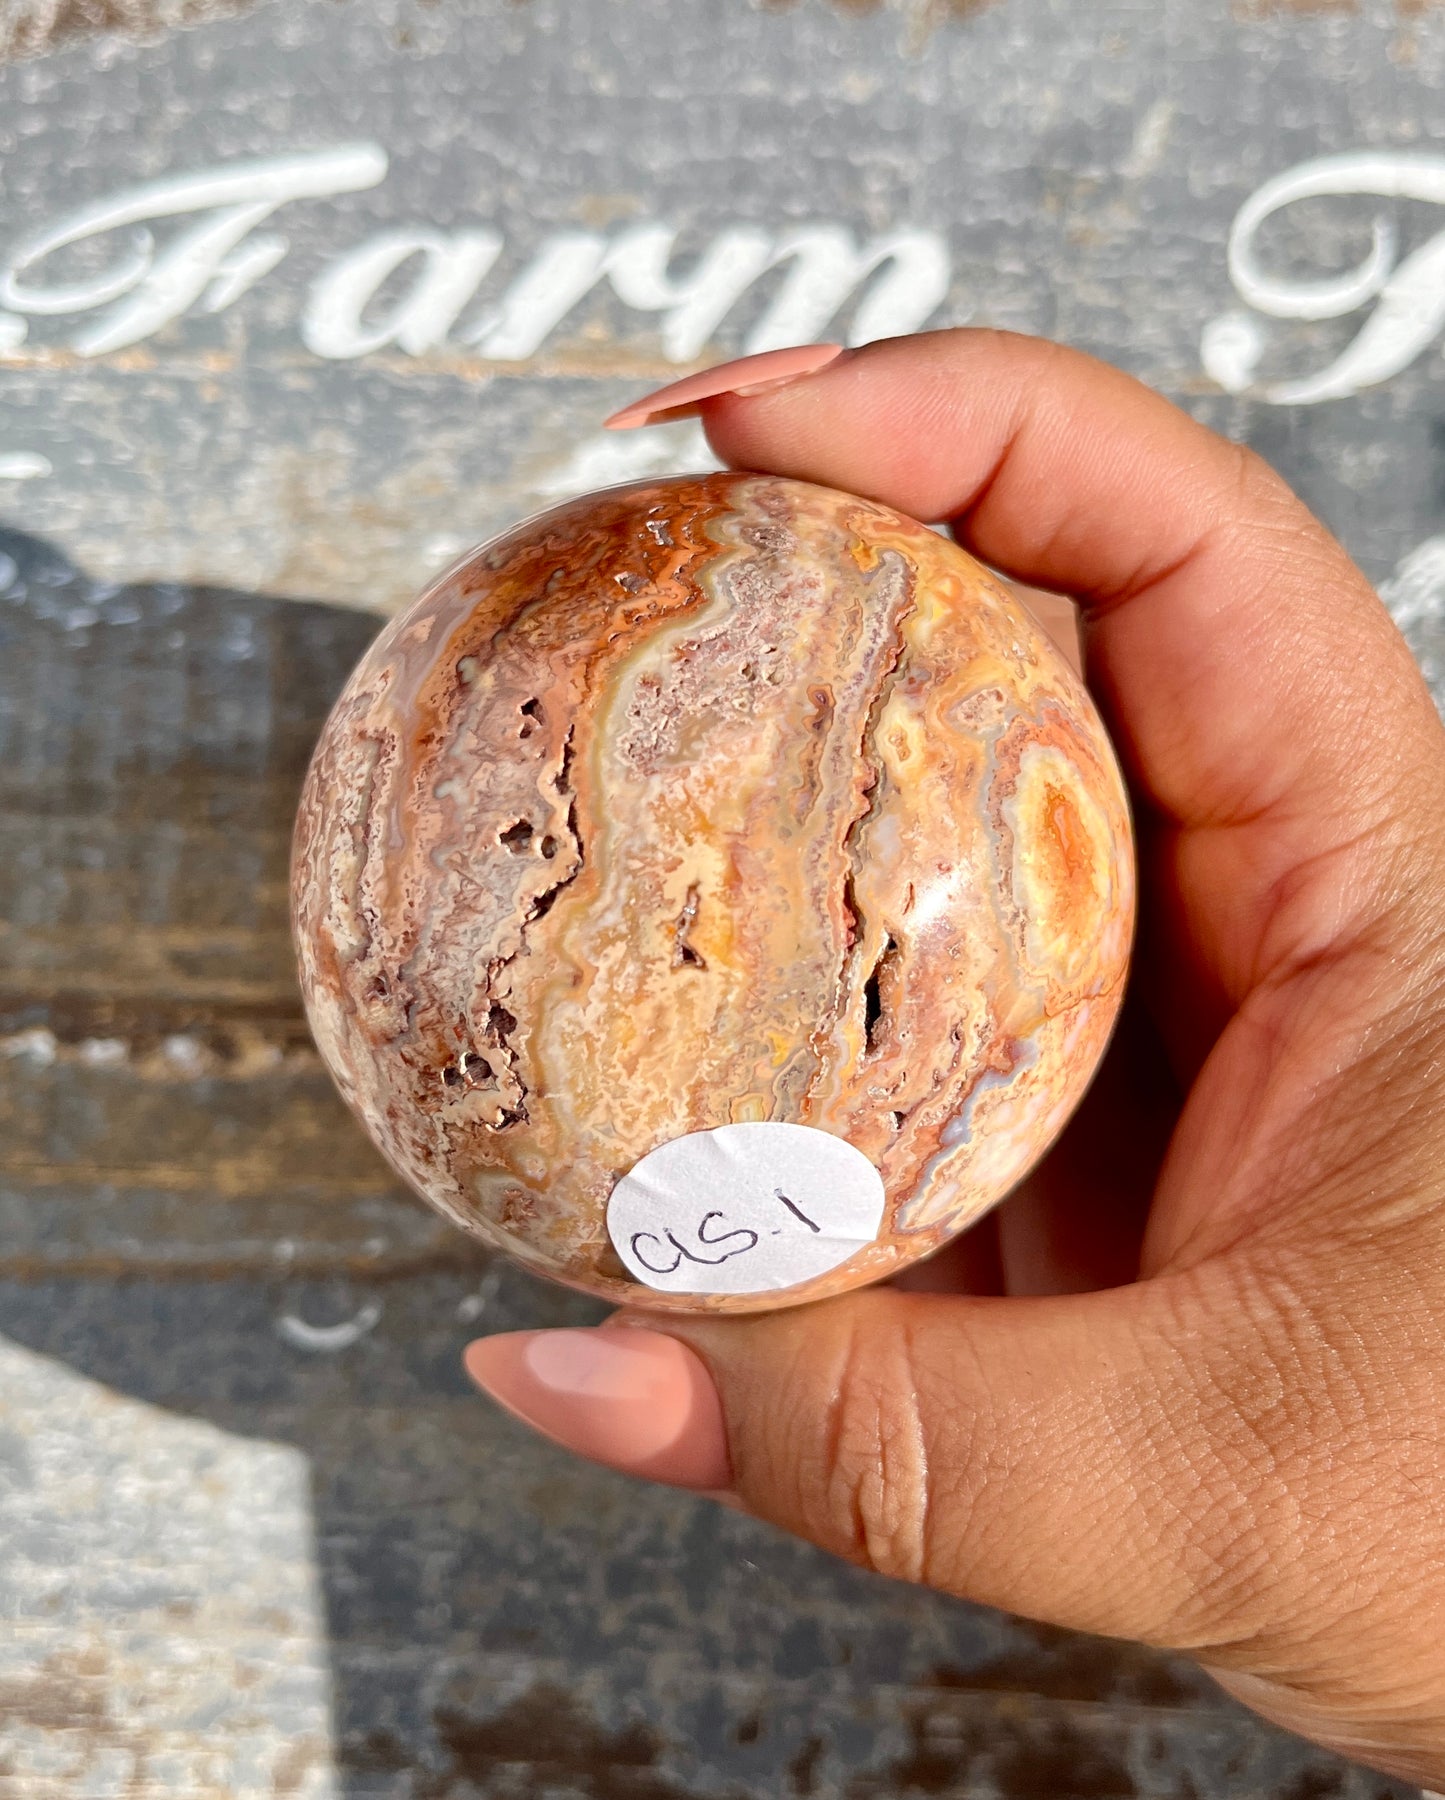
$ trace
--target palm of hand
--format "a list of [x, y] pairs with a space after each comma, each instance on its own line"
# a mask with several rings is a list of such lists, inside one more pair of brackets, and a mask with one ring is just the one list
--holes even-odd
[[[924, 517], [950, 517], [967, 545], [1021, 580], [1083, 596], [1089, 669], [1131, 776], [1139, 815], [1143, 912], [1131, 1000], [1095, 1086], [1058, 1147], [1012, 1199], [909, 1281], [903, 1304], [954, 1306], [952, 1367], [909, 1362], [927, 1463], [966, 1491], [950, 1543], [906, 1533], [859, 1544], [821, 1504], [760, 1508], [844, 1552], [1040, 1618], [1191, 1650], [1233, 1690], [1276, 1719], [1400, 1773], [1437, 1780], [1445, 1770], [1445, 1662], [1431, 1624], [1445, 1606], [1438, 1374], [1445, 1369], [1445, 1272], [1440, 1107], [1445, 1055], [1445, 739], [1408, 653], [1361, 574], [1264, 465], [1200, 431], [1126, 380], [1045, 346], [965, 332], [880, 346], [776, 398], [719, 406], [708, 427], [729, 460], [868, 492]], [[967, 1484], [968, 1464], [1009, 1470], [1014, 1518], [999, 1522]], [[980, 1370], [989, 1400], [961, 1423], [929, 1385], [958, 1388], [960, 1366]], [[1076, 1371], [1066, 1379], [1041, 1372], [1053, 1357]], [[711, 1356], [708, 1331], [682, 1334]]]
[[[1445, 733], [1405, 646], [1361, 572], [1267, 468], [1110, 368], [1036, 341], [965, 330], [875, 344], [779, 390], [706, 400], [708, 434], [726, 462], [853, 490], [954, 529], [972, 551], [1020, 583], [1081, 599], [1089, 673], [1132, 785], [1141, 842], [1141, 934], [1129, 1004], [1099, 1078], [1067, 1134], [1022, 1190], [951, 1249], [898, 1284], [791, 1311], [727, 1321], [637, 1316], [560, 1350], [564, 1400], [544, 1399], [522, 1344], [479, 1357], [562, 1439], [632, 1472], [703, 1488], [857, 1562], [1041, 1620], [1188, 1652], [1260, 1712], [1393, 1773], [1445, 1787], [1445, 1420]], [[595, 1398], [612, 1381], [647, 1390], [633, 1411]], [[566, 1388], [576, 1356], [606, 1380]]]

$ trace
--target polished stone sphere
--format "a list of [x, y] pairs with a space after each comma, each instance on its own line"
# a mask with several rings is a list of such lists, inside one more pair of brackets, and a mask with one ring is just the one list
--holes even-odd
[[1008, 588], [949, 540], [883, 506], [807, 484], [739, 472], [643, 482], [570, 501], [471, 553], [381, 631], [327, 721], [305, 787], [294, 846], [293, 903], [303, 987], [316, 1042], [349, 1102], [400, 1174], [456, 1224], [537, 1271], [607, 1299], [657, 1308], [741, 1311], [811, 1299], [880, 1279], [933, 1252], [1007, 1194], [1050, 1146], [1082, 1095], [1104, 1050], [1122, 998], [1134, 919], [1134, 865], [1125, 790], [1094, 705], [1062, 655]]

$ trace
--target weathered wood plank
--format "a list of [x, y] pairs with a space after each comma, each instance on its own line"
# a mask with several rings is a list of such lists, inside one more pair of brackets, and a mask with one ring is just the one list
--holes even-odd
[[[875, 1800], [1116, 1796], [1369, 1800], [1403, 1790], [1259, 1724], [1183, 1663], [1036, 1627], [861, 1576], [743, 1519], [579, 1467], [473, 1399], [456, 1357], [473, 1330], [588, 1319], [584, 1303], [484, 1259], [402, 1192], [337, 1101], [309, 1044], [295, 991], [284, 901], [291, 810], [312, 739], [375, 620], [295, 596], [381, 613], [472, 539], [567, 490], [701, 458], [696, 431], [604, 440], [599, 418], [645, 385], [778, 332], [853, 334], [881, 289], [867, 258], [895, 238], [913, 262], [890, 325], [966, 319], [1065, 336], [1142, 373], [1271, 457], [1380, 577], [1438, 685], [1445, 662], [1439, 367], [1433, 337], [1391, 339], [1398, 366], [1321, 405], [1281, 404], [1279, 383], [1324, 371], [1375, 316], [1275, 317], [1226, 257], [1230, 221], [1260, 186], [1323, 153], [1425, 156], [1445, 74], [1445, 12], [1379, 0], [1347, 8], [1143, 0], [752, 4], [650, 0], [615, 8], [501, 0], [294, 0], [179, 32], [192, 5], [0, 5], [0, 46], [29, 48], [147, 11], [154, 43], [100, 38], [0, 72], [0, 261], [78, 208], [155, 181], [181, 210], [151, 217], [152, 255], [164, 261], [221, 204], [195, 178], [248, 161], [330, 171], [213, 256], [209, 282], [98, 290], [136, 241], [111, 231], [32, 262], [0, 306], [0, 514], [22, 528], [0, 534], [0, 1786], [2, 1800], [300, 1795], [305, 1800]], [[1439, 228], [1424, 203], [1338, 194], [1284, 209], [1253, 245], [1257, 267], [1296, 285], [1357, 262], [1382, 211], [1405, 257]], [[458, 247], [498, 249], [455, 319], [413, 310], [425, 271]], [[417, 257], [366, 287], [365, 257], [410, 231]], [[26, 308], [23, 290], [90, 282], [92, 305]], [[151, 297], [150, 323], [107, 349], [118, 310]], [[748, 246], [778, 265], [726, 287]], [[561, 256], [593, 258], [568, 303]]]
[[381, 1275], [420, 1263], [467, 1260], [468, 1247], [400, 1188], [343, 1108], [311, 1045], [300, 1008], [286, 913], [286, 873], [295, 796], [322, 715], [375, 626], [360, 616], [218, 592], [98, 587], [41, 547], [12, 533], [0, 547], [14, 574], [0, 601], [0, 1214], [0, 1270], [360, 1269]]
[[[288, 1767], [306, 1792], [355, 1800], [556, 1800], [790, 1800], [998, 1800], [1192, 1800], [1400, 1800], [1409, 1793], [1255, 1721], [1182, 1661], [1035, 1626], [871, 1577], [708, 1503], [585, 1469], [473, 1398], [457, 1368], [456, 1343], [468, 1330], [584, 1320], [588, 1304], [507, 1269], [479, 1296], [475, 1280], [446, 1272], [390, 1282], [0, 1282], [0, 1622], [0, 1794], [6, 1754], [28, 1772], [50, 1755], [57, 1795], [93, 1800], [108, 1768], [147, 1791], [231, 1799], [249, 1769], [257, 1792], [285, 1793]], [[379, 1298], [374, 1326], [336, 1355], [303, 1352], [278, 1325], [345, 1320]]]

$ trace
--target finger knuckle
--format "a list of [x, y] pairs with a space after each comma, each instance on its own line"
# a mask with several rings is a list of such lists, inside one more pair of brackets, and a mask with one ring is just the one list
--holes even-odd
[[1247, 445], [1228, 442], [1228, 474], [1218, 488], [1217, 529], [1227, 540], [1247, 546], [1253, 559], [1261, 566], [1267, 563], [1291, 574], [1307, 587], [1311, 582], [1338, 581], [1348, 562], [1339, 546], [1286, 482], [1264, 458]]
[[813, 1468], [802, 1481], [820, 1515], [811, 1521], [812, 1534], [853, 1561], [893, 1577], [915, 1581], [930, 1580], [935, 1493], [924, 1393], [912, 1335], [906, 1328], [882, 1334], [850, 1327], [838, 1339], [829, 1396], [814, 1442]]
[[1268, 462], [1249, 445], [1231, 440], [1225, 440], [1228, 446], [1227, 459], [1229, 478], [1223, 485], [1226, 500], [1233, 510], [1241, 512], [1270, 512], [1277, 508], [1287, 508], [1293, 511], [1302, 510], [1291, 490]]

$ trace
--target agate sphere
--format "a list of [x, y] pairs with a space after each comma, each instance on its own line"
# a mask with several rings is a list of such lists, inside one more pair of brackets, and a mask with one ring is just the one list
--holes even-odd
[[802, 483], [741, 472], [642, 482], [572, 500], [472, 552], [380, 632], [329, 717], [307, 779], [295, 839], [292, 904], [305, 1000], [317, 1043], [346, 1098], [401, 1176], [459, 1226], [539, 1272], [606, 1299], [660, 1309], [743, 1311], [813, 1299], [880, 1279], [933, 1252], [1007, 1194], [1054, 1141], [1096, 1069], [1121, 1002], [1134, 924], [1134, 861], [1124, 784], [1092, 701], [1060, 652], [1007, 587], [945, 537], [876, 503]]

